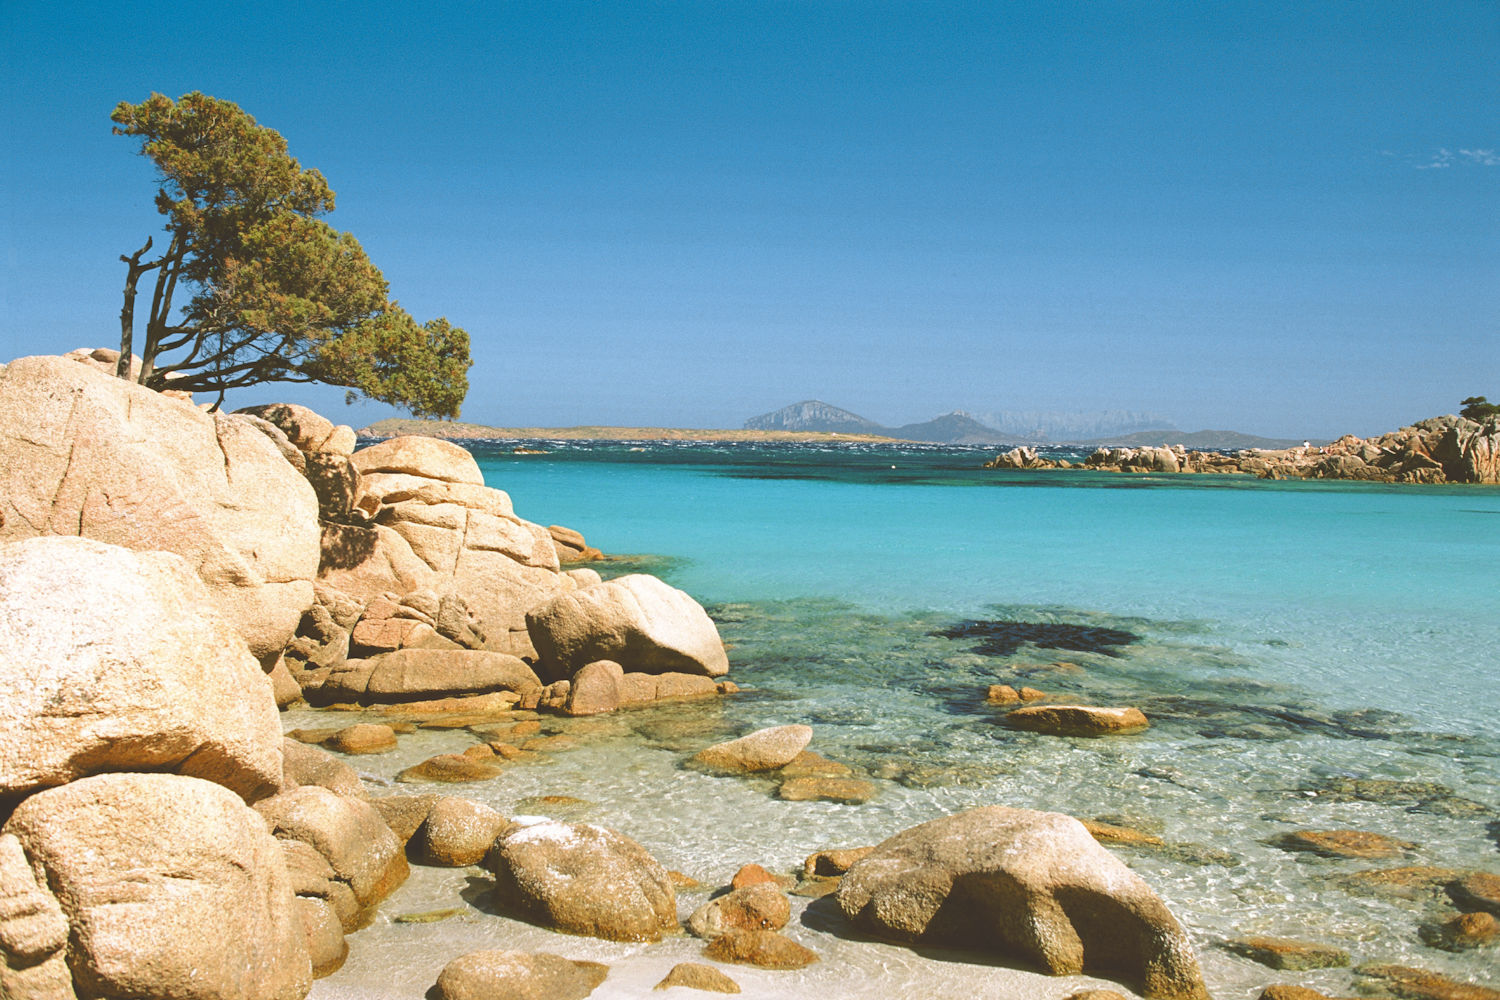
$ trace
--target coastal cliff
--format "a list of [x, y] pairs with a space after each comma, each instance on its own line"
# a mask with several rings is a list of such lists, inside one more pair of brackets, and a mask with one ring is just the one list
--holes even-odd
[[1030, 447], [1015, 447], [984, 464], [987, 469], [1062, 469], [1079, 468], [1116, 472], [1244, 474], [1270, 479], [1331, 479], [1397, 483], [1441, 484], [1446, 483], [1500, 484], [1500, 419], [1491, 418], [1483, 423], [1451, 415], [1426, 420], [1368, 440], [1348, 434], [1323, 447], [1307, 446], [1277, 450], [1250, 449], [1231, 452], [1186, 450], [1181, 447], [1099, 448], [1080, 463], [1046, 458]]

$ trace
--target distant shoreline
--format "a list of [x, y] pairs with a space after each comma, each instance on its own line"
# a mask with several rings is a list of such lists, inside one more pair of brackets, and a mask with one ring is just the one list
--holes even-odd
[[1301, 442], [1257, 437], [1230, 431], [1150, 432], [1084, 441], [1033, 441], [1018, 437], [1014, 439], [939, 441], [854, 432], [644, 427], [625, 427], [590, 425], [563, 427], [500, 427], [452, 421], [386, 418], [356, 431], [362, 438], [381, 439], [412, 434], [454, 440], [498, 439], [505, 440], [574, 440], [822, 443], [862, 443], [928, 444], [992, 448], [1004, 445], [1030, 445], [1043, 450], [1106, 447], [1170, 446], [1179, 443], [1189, 448], [1229, 451], [1250, 448], [1288, 448]]
[[901, 439], [872, 435], [823, 432], [749, 430], [745, 429], [696, 429], [641, 427], [580, 426], [560, 428], [504, 428], [459, 422], [434, 421], [393, 418], [377, 422], [356, 431], [361, 438], [387, 438], [405, 435], [418, 435], [448, 439], [591, 440], [647, 441], [658, 440], [800, 442], [901, 442]]

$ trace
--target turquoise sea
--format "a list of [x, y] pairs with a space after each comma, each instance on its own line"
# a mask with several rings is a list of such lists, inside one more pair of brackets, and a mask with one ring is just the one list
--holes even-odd
[[[652, 571], [705, 603], [724, 637], [742, 694], [707, 706], [628, 712], [578, 728], [579, 747], [552, 763], [461, 790], [513, 815], [535, 795], [566, 794], [587, 801], [583, 817], [634, 835], [667, 865], [719, 884], [747, 861], [789, 869], [816, 848], [864, 845], [941, 814], [992, 803], [1048, 809], [1129, 825], [1161, 836], [1165, 847], [1117, 850], [1162, 895], [1195, 939], [1214, 996], [1250, 997], [1269, 982], [1296, 982], [1348, 996], [1363, 982], [1347, 969], [1279, 973], [1224, 950], [1225, 938], [1262, 934], [1338, 945], [1359, 962], [1399, 962], [1494, 986], [1494, 952], [1449, 953], [1423, 944], [1419, 926], [1455, 911], [1437, 894], [1380, 895], [1352, 888], [1346, 876], [1371, 868], [1417, 865], [1500, 871], [1500, 585], [1500, 489], [980, 469], [994, 449], [915, 446], [555, 442], [527, 442], [547, 455], [513, 455], [517, 442], [470, 442], [490, 485], [509, 491], [520, 517], [573, 527], [615, 558], [602, 572]], [[746, 971], [739, 981], [754, 996], [1063, 996], [1077, 988], [964, 955], [932, 955], [854, 939], [817, 903], [795, 917], [791, 932], [826, 960], [801, 974]], [[881, 794], [866, 806], [781, 802], [754, 782], [707, 778], [679, 767], [686, 752], [757, 727], [794, 722], [814, 727], [814, 749], [874, 777]], [[478, 912], [419, 931], [398, 924], [379, 932], [433, 955], [543, 934], [543, 947], [619, 967], [598, 996], [631, 996], [661, 977], [640, 947], [559, 938]], [[1099, 740], [1059, 739], [1007, 731], [983, 696], [992, 683], [1027, 684], [1081, 703], [1138, 705], [1154, 722], [1141, 736]], [[1293, 829], [1373, 830], [1415, 845], [1391, 860], [1332, 860], [1285, 852], [1267, 841]], [[423, 873], [386, 908], [434, 906], [464, 886], [458, 875]], [[360, 763], [376, 782], [459, 737], [426, 733], [404, 740], [401, 760]], [[359, 958], [318, 988], [320, 997], [361, 995]], [[861, 989], [846, 984], [851, 971], [870, 978]]]

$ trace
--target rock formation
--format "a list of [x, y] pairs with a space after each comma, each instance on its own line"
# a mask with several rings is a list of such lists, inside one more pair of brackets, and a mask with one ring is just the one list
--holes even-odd
[[655, 941], [678, 927], [674, 889], [665, 869], [636, 842], [608, 829], [592, 825], [546, 822], [514, 830], [495, 845], [496, 899], [504, 909], [544, 926], [570, 933], [621, 941]]
[[836, 900], [847, 917], [864, 930], [895, 941], [988, 949], [1031, 961], [1055, 976], [1086, 972], [1117, 976], [1146, 997], [1201, 1000], [1207, 996], [1193, 949], [1179, 924], [1148, 885], [1094, 840], [1080, 822], [1060, 814], [991, 806], [940, 818], [899, 833], [854, 864], [842, 880]]
[[34, 868], [41, 873], [72, 928], [68, 963], [80, 996], [182, 997], [186, 1000], [218, 1000], [227, 996], [254, 1000], [301, 1000], [312, 981], [311, 964], [282, 851], [258, 816], [233, 793], [208, 781], [175, 775], [121, 773], [92, 776], [27, 798], [9, 819], [2, 833], [15, 837]]
[[527, 628], [549, 679], [566, 679], [593, 660], [612, 660], [627, 671], [649, 673], [683, 672], [718, 677], [728, 672], [728, 660], [716, 628], [701, 606], [688, 595], [649, 575], [633, 574], [563, 594], [530, 610], [526, 616]]
[[88, 365], [58, 357], [27, 357], [0, 367], [0, 541], [47, 535], [78, 535], [138, 550], [163, 550], [180, 554], [192, 566], [263, 665], [271, 667], [312, 601], [319, 554], [316, 496], [307, 481], [262, 431], [240, 416], [204, 413], [191, 404], [107, 375]]
[[[1184, 449], [1180, 447], [1098, 448], [1081, 464], [1088, 469], [1119, 472], [1252, 474], [1264, 478], [1340, 479], [1408, 483], [1500, 483], [1500, 417], [1481, 422], [1450, 415], [1429, 419], [1374, 438], [1362, 439], [1350, 434], [1322, 447], [1306, 446], [1280, 450], [1247, 449], [1230, 453]], [[987, 468], [1009, 469], [1072, 468], [1073, 463], [1040, 457], [1032, 448], [1015, 448], [986, 463]]]
[[129, 770], [172, 771], [215, 781], [250, 799], [279, 786], [282, 775], [280, 728], [270, 682], [234, 628], [220, 614], [207, 589], [183, 558], [167, 552], [138, 552], [78, 537], [37, 537], [0, 547], [0, 729], [0, 799], [13, 798], [99, 772]]

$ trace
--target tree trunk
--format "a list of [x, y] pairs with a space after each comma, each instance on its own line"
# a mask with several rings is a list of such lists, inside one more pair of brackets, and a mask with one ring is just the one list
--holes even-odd
[[120, 255], [120, 261], [127, 263], [127, 279], [124, 291], [124, 299], [120, 316], [121, 324], [121, 334], [120, 355], [117, 362], [116, 376], [127, 380], [130, 376], [130, 364], [133, 347], [134, 302], [136, 297], [138, 280], [141, 274], [151, 266], [139, 264], [140, 257], [150, 250], [153, 240], [149, 236], [146, 243], [131, 256]]

